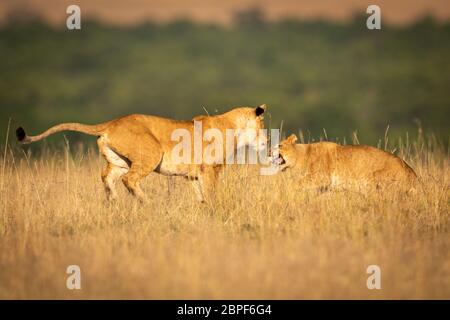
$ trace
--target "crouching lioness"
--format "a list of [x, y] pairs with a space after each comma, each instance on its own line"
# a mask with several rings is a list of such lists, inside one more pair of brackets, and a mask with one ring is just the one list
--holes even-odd
[[372, 187], [381, 188], [396, 185], [407, 191], [411, 189], [417, 180], [416, 174], [408, 164], [398, 157], [394, 155], [373, 147], [362, 145], [340, 145], [330, 142], [321, 142], [306, 144], [296, 144], [297, 138], [294, 134], [280, 143], [278, 150], [278, 157], [273, 159], [274, 163], [280, 166], [281, 171], [290, 168], [300, 175], [303, 182], [321, 189], [327, 189], [331, 187], [341, 186], [345, 187], [350, 186], [361, 188]]
[[[23, 128], [18, 128], [16, 132], [18, 140], [22, 143], [30, 143], [38, 141], [58, 132], [69, 130], [96, 136], [100, 152], [108, 163], [102, 174], [102, 178], [108, 198], [113, 201], [117, 196], [115, 186], [116, 182], [121, 179], [128, 191], [143, 202], [144, 196], [140, 186], [140, 181], [153, 171], [163, 174], [184, 176], [192, 180], [199, 200], [203, 202], [210, 197], [214, 190], [220, 168], [225, 162], [225, 151], [215, 159], [222, 160], [211, 163], [205, 163], [201, 152], [200, 161], [195, 156], [195, 146], [191, 149], [186, 161], [180, 162], [174, 158], [173, 148], [180, 143], [178, 134], [174, 140], [174, 132], [188, 133], [191, 140], [186, 142], [192, 146], [196, 143], [194, 127], [200, 123], [202, 132], [215, 128], [224, 138], [231, 129], [236, 139], [233, 143], [234, 148], [250, 146], [258, 150], [264, 149], [268, 138], [259, 130], [264, 128], [263, 115], [266, 110], [266, 104], [255, 108], [251, 107], [239, 107], [223, 114], [212, 116], [199, 116], [189, 121], [181, 121], [146, 115], [131, 115], [98, 125], [87, 125], [76, 123], [59, 124], [36, 136], [27, 136]], [[217, 138], [207, 140], [200, 135], [200, 144], [202, 151]]]

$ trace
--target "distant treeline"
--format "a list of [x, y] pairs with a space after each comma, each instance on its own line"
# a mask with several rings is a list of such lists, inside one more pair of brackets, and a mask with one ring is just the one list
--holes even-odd
[[[131, 28], [120, 28], [83, 21], [82, 31], [57, 30], [39, 22], [32, 22], [11, 24], [0, 29], [0, 136], [4, 142], [8, 120], [12, 117], [12, 128], [22, 124], [32, 133], [36, 133], [55, 123], [70, 121], [96, 123], [129, 113], [145, 113], [180, 119], [189, 119], [198, 114], [224, 112], [234, 106], [268, 104], [271, 115], [267, 117], [267, 124], [274, 128], [283, 124], [284, 132], [297, 132], [301, 130], [316, 139], [327, 134], [328, 138], [349, 138], [357, 130], [360, 142], [375, 144], [389, 125], [391, 135], [415, 135], [419, 121], [423, 128], [447, 140], [450, 133], [450, 25], [438, 25], [429, 18], [407, 28], [384, 27], [381, 31], [367, 30], [364, 17], [355, 18], [351, 24], [336, 24], [324, 22], [287, 21], [269, 24], [252, 13], [239, 17], [238, 25], [230, 29], [181, 21], [166, 25], [147, 24]], [[80, 135], [72, 135], [73, 140], [82, 139]]]

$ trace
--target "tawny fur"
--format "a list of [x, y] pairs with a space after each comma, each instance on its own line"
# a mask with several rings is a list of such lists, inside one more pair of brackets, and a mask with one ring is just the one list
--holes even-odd
[[[193, 153], [191, 164], [183, 164], [175, 163], [172, 159], [172, 148], [180, 142], [171, 140], [172, 133], [177, 129], [185, 129], [189, 131], [193, 140], [194, 136], [194, 119], [202, 122], [202, 131], [212, 128], [219, 129], [226, 138], [226, 129], [253, 129], [258, 130], [264, 128], [263, 115], [266, 109], [265, 104], [256, 108], [248, 107], [239, 107], [220, 115], [212, 116], [199, 116], [189, 121], [181, 121], [146, 115], [130, 115], [108, 122], [93, 126], [74, 123], [57, 125], [36, 136], [27, 136], [22, 128], [17, 129], [17, 138], [23, 143], [30, 143], [38, 141], [58, 132], [67, 130], [80, 132], [91, 135], [98, 136], [98, 144], [100, 152], [107, 161], [107, 165], [102, 174], [102, 178], [108, 198], [114, 200], [117, 196], [115, 185], [120, 178], [130, 193], [143, 200], [144, 195], [139, 182], [151, 172], [156, 172], [167, 175], [177, 175], [184, 176], [192, 180], [199, 200], [204, 201], [210, 198], [214, 192], [221, 164], [194, 164]], [[203, 151], [210, 142], [203, 141]], [[194, 145], [192, 140], [190, 145]]]
[[364, 145], [340, 145], [330, 142], [321, 142], [306, 144], [296, 144], [297, 138], [294, 134], [280, 143], [279, 150], [279, 157], [276, 161], [280, 164], [282, 170], [290, 168], [296, 173], [303, 184], [322, 189], [332, 187], [354, 187], [359, 189], [395, 187], [399, 187], [407, 191], [414, 187], [417, 181], [416, 173], [405, 161], [394, 155], [376, 148]]

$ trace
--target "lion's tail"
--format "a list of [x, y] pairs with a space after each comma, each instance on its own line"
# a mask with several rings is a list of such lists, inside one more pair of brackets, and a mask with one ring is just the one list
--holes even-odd
[[19, 127], [16, 131], [16, 135], [19, 142], [26, 144], [32, 143], [43, 139], [53, 134], [63, 131], [74, 131], [84, 133], [90, 135], [96, 136], [101, 135], [106, 128], [107, 127], [107, 123], [96, 125], [86, 125], [78, 123], [64, 123], [52, 127], [40, 134], [35, 136], [28, 136], [23, 128]]

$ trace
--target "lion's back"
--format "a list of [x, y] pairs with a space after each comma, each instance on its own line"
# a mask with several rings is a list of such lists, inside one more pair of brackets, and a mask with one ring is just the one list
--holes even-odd
[[385, 181], [410, 182], [416, 179], [416, 175], [413, 169], [402, 159], [395, 155], [371, 146], [361, 145], [338, 146], [338, 162], [343, 172], [347, 171], [348, 174], [352, 176], [361, 177], [379, 182]]

